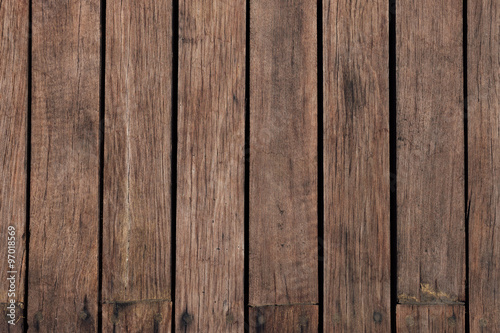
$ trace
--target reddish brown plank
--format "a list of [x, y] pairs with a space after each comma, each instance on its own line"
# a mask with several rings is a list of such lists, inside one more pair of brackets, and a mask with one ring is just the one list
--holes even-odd
[[419, 333], [423, 332], [430, 333], [458, 333], [465, 332], [465, 307], [461, 305], [432, 305], [428, 306], [418, 305], [398, 305], [396, 310], [397, 326], [397, 333]]
[[250, 290], [249, 301], [251, 306], [304, 303], [314, 303], [318, 302], [317, 213], [317, 39], [317, 1], [251, 0], [250, 5], [250, 170], [249, 286]]
[[397, 1], [397, 174], [398, 298], [400, 303], [457, 303], [465, 300], [465, 277], [464, 130], [462, 31], [462, 2], [453, 0], [435, 1], [431, 0], [415, 1]]
[[100, 4], [99, 0], [77, 1], [36, 0], [31, 3], [33, 7], [32, 94], [32, 139], [30, 241], [28, 323], [30, 332], [95, 332], [97, 328], [98, 263], [99, 211], [98, 207], [99, 169], [99, 86], [100, 64]]
[[[0, 237], [1, 241], [0, 272], [1, 281], [0, 286], [0, 332], [23, 332], [24, 289], [26, 268], [25, 222], [26, 218], [26, 183], [27, 179], [26, 166], [26, 141], [28, 86], [28, 29], [29, 23], [28, 10], [29, 2], [25, 0], [5, 0], [0, 2], [0, 135]], [[10, 281], [15, 281], [12, 289]], [[5, 280], [14, 276], [14, 280]]]
[[156, 333], [171, 332], [172, 303], [160, 301], [142, 301], [140, 302], [124, 302], [105, 304], [103, 306], [103, 332], [111, 332], [115, 333], [126, 332], [152, 332]]
[[500, 249], [498, 245], [500, 241], [500, 61], [499, 57], [500, 51], [500, 2], [496, 0], [469, 1], [468, 8], [468, 126], [469, 198], [470, 207], [469, 218], [469, 281], [470, 318], [471, 332], [500, 332]]
[[234, 332], [243, 331], [244, 312], [244, 160], [245, 98], [245, 0], [223, 1], [181, 0], [179, 4], [179, 89], [177, 215], [177, 238], [175, 320], [176, 332]]
[[[140, 331], [152, 323], [158, 303], [153, 301], [163, 301], [162, 307], [170, 308], [171, 294], [171, 206], [171, 123], [172, 49], [172, 4], [168, 1], [131, 1], [107, 0], [105, 133], [103, 194], [104, 198], [103, 233], [103, 302], [121, 303], [134, 302], [134, 306], [125, 308], [126, 315], [114, 315], [115, 311], [125, 309], [121, 306], [103, 306], [103, 317], [112, 318], [113, 328], [119, 331]], [[161, 326], [171, 328], [164, 323], [171, 321], [169, 313], [164, 313]]]
[[324, 332], [390, 332], [390, 229], [389, 123], [388, 56], [388, 2], [384, 0], [367, 2], [337, 1], [323, 1], [324, 99], [324, 204], [325, 209], [324, 286]]
[[257, 332], [261, 333], [272, 332], [304, 333], [311, 332], [318, 332], [318, 305], [287, 305], [285, 306], [274, 306], [250, 307], [248, 328], [249, 332]]

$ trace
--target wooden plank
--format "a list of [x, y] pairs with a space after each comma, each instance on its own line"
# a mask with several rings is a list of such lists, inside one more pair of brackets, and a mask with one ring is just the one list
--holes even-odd
[[[140, 331], [151, 324], [158, 304], [152, 301], [171, 302], [171, 296], [171, 123], [172, 49], [172, 4], [168, 1], [131, 1], [107, 0], [106, 67], [105, 138], [103, 194], [104, 198], [103, 233], [103, 302], [133, 302], [138, 304], [126, 308], [125, 315], [114, 316], [116, 307], [109, 306], [103, 307], [103, 317], [113, 318], [113, 327], [119, 331]], [[161, 327], [171, 321], [164, 312]], [[161, 304], [170, 309], [171, 305]]]
[[318, 332], [318, 313], [319, 307], [316, 305], [287, 305], [285, 306], [274, 306], [250, 307], [249, 320], [248, 328], [249, 332], [257, 332], [261, 333], [272, 332], [298, 332], [296, 333]]
[[314, 303], [318, 302], [317, 213], [317, 58], [317, 1], [310, 0], [302, 1], [275, 0], [271, 1], [253, 0], [250, 4], [250, 205], [249, 248], [249, 301], [252, 306], [304, 303]]
[[184, 332], [230, 332], [243, 331], [244, 313], [244, 146], [245, 120], [245, 27], [246, 5], [244, 0], [223, 1], [181, 0], [179, 6], [179, 91], [177, 209], [177, 238], [175, 320], [176, 330]]
[[98, 263], [99, 211], [98, 207], [99, 169], [99, 86], [100, 64], [100, 4], [99, 0], [77, 1], [35, 0], [32, 4], [33, 8], [32, 93], [32, 140], [30, 242], [28, 322], [30, 332], [95, 332], [97, 328]]
[[[0, 2], [0, 58], [0, 160], [0, 237], [2, 246], [0, 260], [0, 276], [2, 280], [0, 284], [0, 299], [1, 309], [0, 332], [23, 332], [24, 291], [26, 267], [25, 223], [26, 219], [26, 183], [27, 179], [26, 164], [26, 141], [28, 86], [28, 52], [29, 2], [25, 0], [8, 0]], [[14, 289], [11, 289], [11, 283], [7, 283], [6, 278], [11, 276], [7, 271], [15, 271]], [[14, 253], [9, 253], [9, 245], [13, 246]], [[11, 268], [8, 259], [15, 259]], [[15, 325], [8, 324], [12, 319]], [[8, 258], [8, 253], [15, 257]], [[11, 307], [15, 313], [9, 312]], [[12, 231], [16, 235], [9, 235]]]
[[389, 332], [391, 320], [390, 308], [390, 221], [389, 129], [388, 18], [388, 2], [384, 0], [365, 2], [343, 1], [323, 1], [324, 93], [324, 206], [325, 211], [324, 284], [324, 332]]
[[124, 302], [108, 304], [103, 304], [103, 332], [111, 332], [115, 333], [124, 332], [152, 332], [156, 333], [163, 332], [171, 332], [172, 303], [160, 301], [141, 301], [139, 302]]
[[462, 2], [451, 0], [440, 1], [424, 0], [420, 1], [398, 1], [397, 6], [397, 142], [398, 264], [398, 298], [400, 303], [456, 303], [465, 300], [464, 161], [464, 127], [462, 33]]
[[455, 333], [466, 332], [465, 327], [465, 307], [462, 305], [430, 305], [425, 306], [421, 305], [398, 305], [396, 310], [397, 326], [397, 333], [418, 333], [422, 332], [435, 333]]
[[468, 182], [470, 211], [469, 216], [469, 281], [470, 318], [471, 332], [500, 332], [500, 293], [500, 250], [498, 246], [500, 242], [500, 61], [499, 57], [500, 51], [499, 39], [500, 35], [500, 2], [496, 0], [469, 1], [468, 8], [468, 66], [468, 151], [469, 173]]

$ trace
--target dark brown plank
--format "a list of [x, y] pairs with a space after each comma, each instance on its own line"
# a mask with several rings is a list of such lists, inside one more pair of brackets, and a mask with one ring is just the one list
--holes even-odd
[[318, 332], [318, 305], [287, 305], [285, 306], [273, 306], [251, 307], [249, 312], [249, 322], [248, 326], [249, 332], [257, 332], [261, 333], [272, 332], [286, 332], [290, 333], [295, 332], [299, 333]]
[[177, 238], [175, 320], [176, 330], [182, 332], [232, 332], [243, 331], [244, 312], [244, 163], [245, 93], [245, 0], [224, 1], [180, 0], [179, 81], [177, 224]]
[[423, 332], [430, 333], [458, 333], [465, 332], [465, 307], [461, 305], [429, 305], [425, 306], [421, 305], [398, 305], [396, 310], [397, 326], [397, 333], [419, 333]]
[[388, 50], [388, 2], [384, 0], [366, 2], [338, 1], [323, 1], [324, 93], [324, 176], [325, 217], [324, 332], [390, 332], [390, 219], [389, 131]]
[[456, 303], [465, 300], [464, 163], [464, 127], [462, 33], [462, 2], [451, 0], [438, 1], [424, 0], [420, 1], [398, 1], [397, 6], [397, 171], [398, 237], [398, 298], [400, 303]]
[[[29, 21], [27, 0], [5, 0], [0, 2], [0, 131], [1, 135], [0, 148], [0, 241], [1, 246], [0, 267], [0, 305], [1, 311], [0, 332], [23, 332], [24, 283], [26, 270], [25, 222], [26, 218], [26, 183], [27, 179], [26, 166], [26, 141], [28, 86], [28, 31]], [[5, 278], [15, 276], [14, 290]], [[9, 254], [9, 247], [15, 252]], [[10, 326], [9, 321], [16, 324]], [[11, 315], [10, 307], [14, 311]], [[13, 259], [14, 263], [7, 261]], [[10, 317], [3, 315], [8, 313]]]
[[28, 323], [30, 332], [93, 332], [97, 330], [98, 261], [99, 211], [98, 207], [99, 169], [99, 84], [100, 62], [100, 4], [99, 0], [77, 1], [36, 0], [31, 3], [33, 7], [32, 94], [32, 142], [30, 240]]
[[249, 301], [252, 306], [304, 303], [314, 303], [318, 302], [317, 225], [317, 17], [317, 1], [251, 0], [250, 5], [250, 219], [249, 241], [250, 289]]
[[[106, 67], [105, 138], [103, 194], [104, 198], [103, 241], [103, 302], [134, 302], [134, 307], [127, 307], [126, 315], [113, 315], [115, 308], [109, 306], [103, 307], [104, 317], [113, 318], [113, 327], [121, 331], [140, 331], [153, 322], [154, 311], [158, 305], [156, 301], [171, 302], [171, 223], [171, 107], [172, 65], [172, 4], [168, 1], [133, 1], [107, 0]], [[171, 321], [165, 312], [161, 326]], [[161, 305], [170, 309], [170, 305]]]
[[156, 333], [171, 332], [172, 303], [160, 301], [141, 301], [139, 302], [125, 302], [106, 304], [103, 305], [103, 332], [111, 332], [115, 333], [124, 332], [152, 332]]
[[500, 61], [499, 57], [500, 51], [499, 39], [500, 35], [500, 2], [496, 0], [469, 1], [468, 8], [468, 131], [469, 138], [468, 145], [469, 176], [468, 178], [470, 207], [469, 224], [469, 282], [470, 318], [471, 332], [500, 332], [500, 247], [500, 180]]

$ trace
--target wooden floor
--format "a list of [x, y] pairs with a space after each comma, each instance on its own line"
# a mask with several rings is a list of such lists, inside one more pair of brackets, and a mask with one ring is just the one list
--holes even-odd
[[0, 0], [0, 274], [1, 332], [412, 332], [500, 332], [500, 0], [378, 0], [364, 1], [342, 0]]

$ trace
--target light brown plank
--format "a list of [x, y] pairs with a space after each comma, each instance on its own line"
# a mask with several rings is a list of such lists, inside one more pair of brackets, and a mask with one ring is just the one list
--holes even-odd
[[179, 88], [177, 218], [177, 238], [175, 320], [176, 332], [238, 332], [243, 330], [244, 313], [244, 174], [245, 82], [245, 0], [223, 1], [181, 0], [179, 15]]
[[[26, 219], [26, 183], [27, 179], [26, 164], [26, 143], [28, 84], [28, 28], [29, 24], [28, 9], [29, 2], [25, 0], [5, 0], [0, 2], [0, 131], [1, 135], [0, 148], [0, 241], [1, 246], [0, 267], [0, 297], [1, 309], [0, 332], [23, 332], [23, 324], [24, 290], [26, 267], [25, 223]], [[15, 262], [9, 267], [8, 246], [14, 240], [12, 258]], [[6, 278], [15, 275], [15, 290], [13, 293]], [[13, 227], [16, 235], [9, 235], [9, 227]], [[6, 307], [13, 307], [14, 314], [10, 315], [10, 310]], [[12, 275], [7, 271], [16, 271]], [[12, 320], [15, 325], [8, 324]], [[7, 312], [11, 317], [6, 317]], [[11, 305], [11, 301], [16, 303]]]
[[93, 332], [97, 330], [98, 261], [99, 211], [98, 207], [99, 143], [100, 2], [96, 0], [79, 1], [33, 0], [33, 32], [32, 69], [33, 73], [31, 195], [28, 323], [30, 332]]
[[[160, 300], [168, 304], [171, 300], [171, 152], [172, 24], [172, 4], [168, 1], [131, 1], [107, 0], [105, 135], [103, 194], [104, 198], [103, 233], [103, 302], [134, 302], [134, 307], [128, 307], [124, 316], [113, 315], [116, 309], [109, 306], [103, 307], [104, 317], [113, 318], [113, 327], [121, 331], [139, 331], [153, 323], [153, 315], [158, 304], [150, 301]], [[162, 327], [171, 321], [170, 312], [163, 315]], [[140, 312], [152, 318], [141, 317]]]
[[295, 332], [297, 333], [318, 332], [318, 305], [288, 305], [286, 306], [274, 306], [252, 307], [250, 308], [248, 328], [249, 332], [257, 332], [261, 333], [274, 332], [286, 332], [290, 333]]
[[250, 290], [249, 301], [252, 306], [281, 304], [314, 303], [318, 301], [317, 214], [317, 46], [317, 1], [251, 0], [250, 5], [250, 192], [249, 263], [250, 267], [249, 286]]
[[469, 228], [469, 291], [471, 332], [500, 332], [500, 249], [498, 245], [500, 241], [500, 57], [500, 2], [496, 0], [469, 1], [468, 8], [468, 126], [469, 195], [468, 199], [470, 203]]
[[388, 2], [384, 0], [367, 2], [337, 1], [325, 0], [323, 4], [324, 96], [324, 207], [325, 211], [324, 284], [324, 332], [390, 332], [390, 229], [389, 120], [388, 60], [389, 56], [388, 43]]
[[111, 332], [115, 333], [126, 332], [147, 332], [156, 333], [171, 332], [172, 303], [160, 301], [143, 301], [141, 302], [125, 302], [106, 304], [103, 305], [103, 332]]
[[430, 333], [456, 333], [465, 332], [465, 307], [461, 305], [432, 305], [428, 306], [416, 305], [398, 305], [396, 310], [397, 326], [397, 333], [419, 333], [423, 332]]
[[464, 127], [462, 34], [462, 2], [453, 0], [435, 1], [430, 0], [416, 1], [397, 1], [397, 144], [398, 264], [398, 299], [400, 303], [453, 303], [465, 300], [465, 239], [464, 222], [465, 218], [464, 189]]

